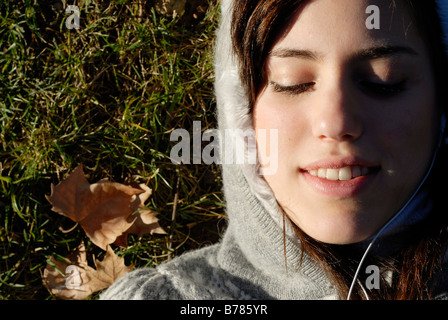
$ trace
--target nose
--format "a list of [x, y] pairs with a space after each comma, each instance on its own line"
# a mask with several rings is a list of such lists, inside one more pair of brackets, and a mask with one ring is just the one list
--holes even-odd
[[362, 135], [363, 129], [363, 123], [361, 115], [362, 107], [357, 100], [355, 93], [350, 84], [341, 80], [336, 80], [326, 89], [322, 87], [321, 94], [317, 96], [318, 100], [313, 108], [314, 110], [312, 127], [313, 135], [321, 141], [332, 142], [355, 141]]

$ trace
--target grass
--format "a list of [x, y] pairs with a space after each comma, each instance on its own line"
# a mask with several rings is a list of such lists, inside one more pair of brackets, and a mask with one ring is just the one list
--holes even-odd
[[[178, 127], [192, 132], [193, 120], [201, 121], [202, 130], [216, 127], [212, 59], [214, 35], [218, 19], [218, 5], [212, 0], [191, 1], [184, 15], [173, 18], [157, 13], [151, 1], [125, 0], [81, 0], [73, 2], [81, 8], [80, 30], [65, 28], [65, 1], [43, 0], [9, 0], [0, 2], [0, 289], [0, 299], [54, 299], [42, 284], [41, 276], [50, 256], [68, 256], [84, 238], [89, 253], [100, 258], [104, 253], [88, 241], [79, 227], [69, 233], [63, 233], [59, 228], [69, 229], [73, 225], [71, 221], [51, 211], [51, 206], [45, 198], [50, 192], [51, 183], [58, 184], [81, 162], [91, 184], [105, 177], [121, 183], [146, 183], [153, 191], [149, 206], [159, 212], [160, 224], [169, 234], [142, 237], [130, 236], [128, 249], [115, 248], [128, 264], [135, 263], [137, 267], [154, 266], [175, 255], [217, 241], [225, 225], [219, 166], [213, 165], [174, 165], [169, 157], [174, 142], [170, 142], [170, 133]], [[172, 214], [174, 205], [176, 209], [174, 220]]]

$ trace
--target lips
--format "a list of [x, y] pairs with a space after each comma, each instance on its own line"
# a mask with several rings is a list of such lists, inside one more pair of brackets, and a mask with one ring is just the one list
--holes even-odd
[[347, 157], [343, 158], [337, 158], [321, 160], [313, 163], [301, 169], [301, 173], [307, 183], [316, 191], [324, 195], [332, 197], [342, 198], [354, 196], [361, 191], [368, 185], [373, 182], [381, 168], [378, 164], [354, 157]]

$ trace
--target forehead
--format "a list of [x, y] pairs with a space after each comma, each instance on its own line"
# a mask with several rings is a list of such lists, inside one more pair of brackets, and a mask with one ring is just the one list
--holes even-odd
[[[274, 49], [281, 48], [307, 49], [325, 54], [339, 50], [357, 50], [379, 45], [411, 46], [423, 47], [423, 42], [420, 37], [405, 1], [377, 0], [311, 0], [303, 5], [299, 10], [294, 20], [285, 33], [274, 46]], [[370, 28], [365, 24], [374, 17], [379, 25], [379, 29]], [[378, 9], [376, 13], [365, 10], [373, 4]]]

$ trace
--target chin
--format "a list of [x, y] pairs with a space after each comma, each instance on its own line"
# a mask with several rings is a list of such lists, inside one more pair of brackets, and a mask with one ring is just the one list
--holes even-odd
[[339, 245], [346, 245], [358, 243], [363, 241], [369, 238], [369, 236], [361, 235], [354, 235], [346, 237], [342, 237], [339, 235], [330, 235], [321, 238], [317, 238], [318, 241], [330, 244]]
[[324, 223], [318, 223], [316, 228], [308, 228], [305, 226], [301, 229], [310, 236], [318, 241], [330, 244], [345, 245], [361, 242], [369, 238], [375, 234], [375, 230], [370, 223], [368, 226], [361, 224], [361, 225], [356, 221], [351, 220], [344, 222], [339, 219], [335, 221], [331, 221], [331, 219], [326, 219]]
[[362, 234], [355, 232], [353, 232], [349, 234], [345, 234], [341, 235], [341, 233], [327, 234], [323, 235], [319, 234], [313, 235], [312, 233], [310, 234], [309, 235], [316, 240], [329, 244], [342, 245], [347, 245], [361, 242], [369, 238], [371, 235]]

